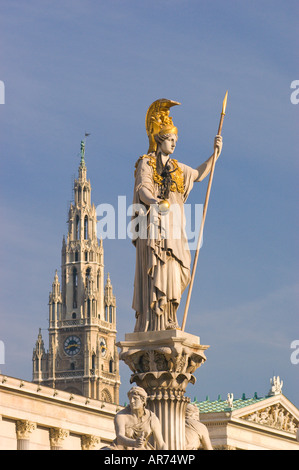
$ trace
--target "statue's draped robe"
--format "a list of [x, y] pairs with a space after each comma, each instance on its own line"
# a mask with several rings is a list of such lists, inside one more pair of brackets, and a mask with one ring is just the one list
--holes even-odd
[[[133, 204], [137, 205], [141, 204], [145, 208], [146, 218], [146, 233], [143, 238], [137, 237], [134, 241], [136, 248], [136, 263], [133, 302], [132, 306], [136, 313], [136, 320], [135, 331], [156, 331], [178, 327], [176, 316], [176, 312], [180, 302], [182, 294], [190, 281], [190, 268], [191, 258], [185, 228], [184, 204], [193, 186], [195, 170], [185, 164], [177, 163], [182, 172], [184, 182], [183, 191], [170, 191], [169, 201], [171, 206], [168, 227], [165, 223], [164, 215], [159, 214], [144, 204], [141, 199], [139, 193], [142, 187], [151, 192], [152, 197], [158, 201], [161, 187], [154, 179], [153, 168], [150, 164], [151, 156], [143, 156], [138, 162], [135, 174], [135, 182]], [[140, 219], [142, 211], [136, 210], [135, 216]], [[166, 226], [168, 231], [162, 230]]]

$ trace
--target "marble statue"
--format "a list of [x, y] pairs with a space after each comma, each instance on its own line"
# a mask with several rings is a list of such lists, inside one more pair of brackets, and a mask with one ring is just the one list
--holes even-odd
[[188, 404], [186, 409], [185, 422], [185, 450], [196, 450], [200, 449], [209, 450], [213, 450], [207, 428], [204, 424], [199, 421], [199, 411], [197, 406], [193, 404]]
[[270, 381], [271, 387], [269, 392], [269, 396], [278, 395], [282, 393], [283, 382], [280, 378], [279, 376], [274, 376], [274, 377], [270, 379]]
[[229, 407], [232, 408], [233, 406], [233, 399], [234, 397], [232, 393], [229, 393], [227, 396], [227, 402]]
[[[184, 226], [184, 205], [195, 182], [200, 182], [211, 172], [212, 156], [196, 169], [171, 158], [176, 146], [178, 137], [178, 131], [169, 115], [169, 108], [180, 103], [164, 99], [154, 101], [148, 110], [146, 117], [146, 127], [149, 140], [149, 149], [147, 154], [140, 157], [136, 163], [133, 207], [144, 207], [147, 220], [147, 232], [144, 237], [138, 236], [132, 238], [136, 248], [136, 260], [134, 290], [132, 306], [136, 313], [135, 332], [156, 331], [172, 329], [179, 329], [176, 313], [183, 293], [190, 281], [190, 270], [191, 258]], [[170, 214], [172, 206], [177, 208], [169, 218], [167, 236], [163, 236], [163, 222], [166, 209]], [[222, 135], [216, 135], [214, 142], [214, 151], [217, 147], [217, 159], [222, 151]], [[139, 216], [138, 209], [132, 218]]]
[[[166, 446], [162, 436], [160, 423], [156, 415], [151, 411], [145, 408], [147, 397], [145, 390], [140, 387], [134, 386], [128, 391], [129, 405], [115, 415], [115, 426], [116, 438], [112, 445], [108, 448], [112, 450], [150, 450], [152, 449], [165, 450]], [[153, 438], [153, 443], [149, 442]]]

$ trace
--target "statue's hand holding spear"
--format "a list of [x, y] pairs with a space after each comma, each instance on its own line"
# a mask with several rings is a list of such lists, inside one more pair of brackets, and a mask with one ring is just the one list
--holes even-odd
[[216, 158], [217, 160], [220, 155], [222, 150], [223, 143], [222, 140], [222, 136], [220, 135], [216, 135], [214, 141], [214, 152], [216, 152]]

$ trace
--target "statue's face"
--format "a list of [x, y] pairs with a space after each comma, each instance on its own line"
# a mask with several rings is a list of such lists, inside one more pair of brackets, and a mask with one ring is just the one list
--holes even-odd
[[190, 419], [199, 420], [199, 411], [197, 407], [195, 406], [189, 407], [187, 407], [186, 413], [186, 417], [188, 417]]
[[140, 395], [136, 393], [135, 395], [135, 393], [130, 396], [130, 406], [132, 410], [134, 410], [139, 409], [143, 407], [143, 403], [144, 403], [141, 396]]
[[173, 153], [175, 149], [177, 141], [177, 137], [175, 134], [171, 134], [161, 143], [160, 147], [162, 151], [165, 155], [169, 155]]

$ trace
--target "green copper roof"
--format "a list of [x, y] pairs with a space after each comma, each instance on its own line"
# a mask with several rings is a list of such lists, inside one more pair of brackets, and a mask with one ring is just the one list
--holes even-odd
[[257, 397], [256, 393], [253, 398], [246, 398], [244, 393], [242, 398], [236, 399], [233, 400], [233, 405], [234, 406], [230, 407], [227, 400], [222, 400], [220, 396], [214, 401], [210, 401], [208, 397], [205, 401], [200, 402], [199, 403], [195, 397], [192, 403], [198, 406], [200, 413], [217, 412], [231, 411], [245, 407], [264, 400], [269, 397]]

